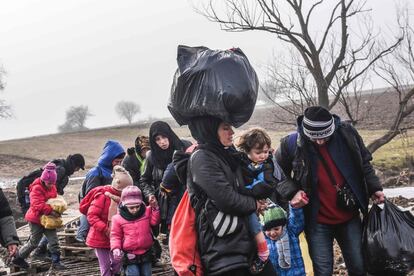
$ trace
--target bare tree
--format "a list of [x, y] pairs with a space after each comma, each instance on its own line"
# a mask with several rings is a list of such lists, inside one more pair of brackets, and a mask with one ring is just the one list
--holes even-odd
[[[267, 102], [272, 104], [277, 108], [277, 112], [272, 113], [276, 120], [272, 122], [287, 124], [292, 124], [297, 116], [301, 115], [308, 106], [318, 105], [317, 88], [313, 78], [299, 57], [291, 50], [289, 55], [280, 55], [267, 65], [267, 78], [261, 88], [261, 91]], [[341, 92], [336, 104], [336, 109], [342, 111], [347, 115], [350, 122], [355, 125], [361, 121], [368, 117], [375, 101], [378, 97], [373, 94], [373, 86], [370, 75], [373, 70], [367, 70], [348, 85], [341, 88]], [[341, 77], [337, 74], [332, 86], [338, 88], [341, 84]], [[287, 56], [287, 58], [282, 57]]]
[[[368, 18], [369, 10], [365, 8], [365, 1], [343, 0], [337, 0], [331, 7], [327, 22], [321, 33], [313, 35], [311, 30], [313, 16], [318, 8], [323, 9], [326, 4], [324, 0], [314, 1], [293, 0], [227, 0], [217, 2], [210, 0], [209, 4], [197, 11], [212, 21], [220, 23], [222, 29], [233, 32], [255, 30], [270, 32], [296, 50], [295, 56], [300, 56], [302, 69], [310, 73], [315, 91], [317, 97], [307, 97], [306, 101], [315, 101], [320, 105], [330, 109], [341, 99], [342, 92], [345, 88], [362, 75], [376, 62], [394, 50], [401, 41], [401, 36], [393, 43], [378, 50], [376, 35], [372, 32], [369, 20], [364, 21], [366, 26], [358, 25], [352, 33], [354, 38], [351, 43], [350, 20], [362, 16]], [[223, 14], [217, 8], [220, 4], [225, 6]], [[304, 81], [301, 75], [296, 81]], [[311, 91], [301, 91], [307, 94]], [[339, 36], [334, 35], [339, 31]], [[357, 29], [361, 30], [358, 35]]]
[[138, 104], [131, 101], [121, 101], [116, 104], [115, 109], [116, 113], [118, 114], [120, 118], [125, 118], [128, 122], [128, 124], [131, 124], [134, 116], [140, 112], [140, 107]]
[[[5, 100], [4, 99], [0, 99], [0, 118], [4, 118], [2, 119], [8, 118], [12, 116], [12, 113], [11, 106], [7, 104]], [[0, 91], [4, 89], [5, 88], [4, 77], [5, 73], [6, 73], [3, 67], [0, 64]]]
[[92, 115], [89, 110], [88, 106], [80, 105], [82, 106], [73, 106], [69, 108], [66, 112], [66, 119], [65, 123], [58, 127], [59, 131], [62, 132], [77, 131], [82, 130], [86, 130], [85, 123], [88, 118]]
[[396, 114], [387, 131], [384, 135], [370, 143], [367, 147], [371, 152], [375, 152], [377, 149], [386, 144], [399, 134], [404, 132], [408, 129], [414, 129], [413, 118], [409, 119], [408, 118], [414, 111], [414, 37], [414, 28], [410, 25], [408, 13], [408, 9], [406, 9], [404, 13], [399, 16], [400, 20], [400, 26], [404, 31], [405, 36], [403, 42], [391, 56], [384, 59], [376, 67], [375, 71], [377, 75], [387, 82], [392, 88], [396, 98], [398, 98], [398, 107], [395, 113]]
[[267, 66], [267, 78], [261, 88], [261, 92], [267, 100], [268, 103], [270, 103], [276, 107], [277, 111], [272, 113], [275, 119], [277, 119], [272, 122], [284, 124], [294, 124], [295, 120], [298, 115], [303, 114], [304, 109], [309, 106], [317, 104], [317, 90], [313, 79], [308, 72], [307, 68], [301, 64], [300, 58], [292, 52], [292, 48], [287, 58], [282, 58], [286, 55], [279, 55], [279, 59], [275, 57]]

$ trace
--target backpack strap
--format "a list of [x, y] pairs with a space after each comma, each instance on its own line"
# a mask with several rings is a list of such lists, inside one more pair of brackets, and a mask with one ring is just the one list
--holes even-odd
[[[190, 203], [194, 210], [196, 215], [199, 215], [201, 210], [203, 207], [207, 199], [207, 196], [201, 188], [200, 189], [199, 187], [197, 195], [195, 192], [190, 198]], [[198, 151], [199, 153], [199, 149], [197, 149], [193, 152], [192, 152], [187, 162], [187, 180], [189, 176], [190, 177], [191, 170], [188, 167], [190, 160]]]
[[287, 140], [288, 146], [288, 152], [289, 156], [293, 156], [296, 150], [297, 146], [298, 133], [296, 132], [289, 135]]

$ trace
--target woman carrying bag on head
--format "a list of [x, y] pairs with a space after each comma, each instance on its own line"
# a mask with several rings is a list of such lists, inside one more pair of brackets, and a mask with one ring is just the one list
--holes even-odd
[[192, 155], [188, 163], [189, 176], [187, 186], [192, 203], [201, 201], [205, 207], [197, 214], [196, 212], [199, 250], [202, 262], [208, 275], [249, 275], [249, 260], [254, 253], [254, 240], [248, 230], [248, 215], [265, 207], [261, 202], [257, 201], [252, 197], [240, 194], [238, 190], [243, 181], [240, 168], [240, 157], [233, 145], [233, 136], [234, 132], [230, 124], [226, 123], [220, 119], [210, 116], [193, 118], [188, 124], [192, 135], [198, 141], [198, 149]]

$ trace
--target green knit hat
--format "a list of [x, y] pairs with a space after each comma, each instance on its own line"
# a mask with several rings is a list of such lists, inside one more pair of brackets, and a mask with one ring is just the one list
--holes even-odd
[[274, 207], [270, 208], [265, 211], [263, 216], [261, 217], [264, 231], [269, 230], [274, 227], [280, 226], [284, 226], [287, 222], [286, 213], [283, 208], [282, 209], [279, 205]]

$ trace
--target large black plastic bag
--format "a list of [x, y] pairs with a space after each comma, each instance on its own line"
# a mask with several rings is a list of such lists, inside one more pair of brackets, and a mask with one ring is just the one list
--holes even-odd
[[368, 272], [375, 275], [406, 275], [410, 270], [414, 269], [414, 216], [408, 211], [402, 211], [396, 206], [387, 200], [384, 202], [384, 210], [374, 204], [369, 212], [364, 231], [364, 250]]
[[217, 117], [227, 122], [236, 127], [240, 126], [249, 120], [253, 112], [256, 103], [258, 92], [258, 79], [256, 74], [245, 55], [240, 49], [220, 50], [211, 50], [205, 47], [189, 47], [180, 45], [178, 48], [177, 59], [178, 67], [171, 90], [171, 95], [168, 107], [175, 120], [181, 125], [188, 124], [189, 120], [194, 117], [208, 115]]

